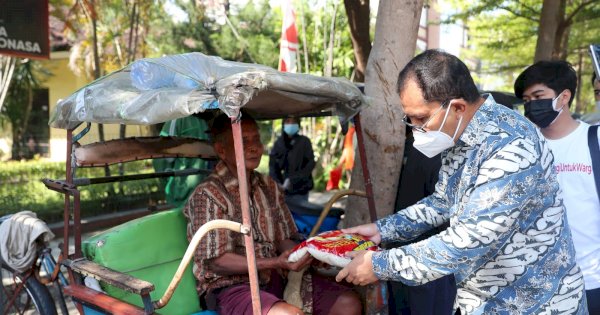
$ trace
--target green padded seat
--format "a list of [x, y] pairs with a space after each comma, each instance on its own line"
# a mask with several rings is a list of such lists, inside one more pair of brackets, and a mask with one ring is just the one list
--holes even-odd
[[[155, 290], [151, 293], [152, 301], [158, 300], [164, 293], [173, 276], [188, 245], [186, 234], [186, 220], [180, 208], [149, 215], [112, 228], [85, 240], [82, 245], [83, 254], [88, 259], [102, 265], [147, 281], [155, 285]], [[192, 271], [193, 260], [186, 270], [183, 277], [172, 298], [165, 308], [156, 311], [162, 314], [191, 314], [201, 311], [198, 295], [195, 287], [196, 283]], [[101, 283], [103, 289], [107, 294], [135, 305], [142, 306], [141, 297]]]

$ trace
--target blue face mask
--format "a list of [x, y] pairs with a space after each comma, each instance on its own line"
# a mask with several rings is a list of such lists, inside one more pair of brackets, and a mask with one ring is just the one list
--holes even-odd
[[299, 130], [299, 125], [297, 124], [284, 124], [283, 129], [285, 133], [289, 136], [293, 136], [297, 134]]

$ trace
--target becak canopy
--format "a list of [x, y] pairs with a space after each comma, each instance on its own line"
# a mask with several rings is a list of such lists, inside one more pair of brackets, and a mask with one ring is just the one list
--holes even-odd
[[58, 103], [48, 124], [55, 128], [72, 129], [83, 123], [126, 124], [150, 125], [184, 117], [209, 110], [219, 109], [231, 117], [238, 117], [242, 107], [256, 119], [270, 119], [286, 117], [290, 115], [303, 116], [324, 114], [335, 115], [344, 123], [358, 113], [366, 101], [359, 88], [347, 79], [311, 76], [313, 75], [280, 72], [267, 66], [230, 61], [196, 52], [184, 54], [137, 60], [124, 68], [107, 75], [89, 84]]
[[306, 240], [295, 247], [293, 251], [288, 258], [288, 262], [295, 262], [301, 259], [307, 252], [316, 259], [330, 265], [342, 268], [346, 266], [352, 260], [345, 255], [353, 251], [368, 250], [375, 251], [379, 250], [378, 246], [373, 242], [364, 238], [363, 236], [356, 234], [348, 234], [338, 230], [324, 232]]

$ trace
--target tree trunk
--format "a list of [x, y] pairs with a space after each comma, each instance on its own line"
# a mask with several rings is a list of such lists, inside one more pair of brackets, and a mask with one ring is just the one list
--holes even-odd
[[561, 2], [565, 0], [544, 0], [538, 30], [538, 38], [537, 38], [534, 62], [545, 60], [551, 60], [555, 45], [555, 41], [560, 40], [556, 38], [558, 26], [562, 19], [560, 14]]
[[553, 59], [560, 60], [566, 60], [570, 51], [568, 49], [571, 26], [570, 25], [566, 27], [559, 27], [559, 33], [557, 31], [556, 42], [560, 43], [553, 53]]
[[344, 0], [346, 13], [347, 13], [355, 59], [356, 64], [354, 81], [359, 82], [364, 82], [366, 67], [371, 49], [370, 28], [370, 13], [369, 0]]
[[[90, 0], [90, 13], [92, 28], [92, 37], [93, 50], [94, 68], [94, 80], [98, 79], [101, 75], [100, 64], [100, 60], [98, 48], [97, 27], [97, 15], [95, 3], [95, 0]], [[98, 132], [100, 141], [104, 141], [105, 139], [103, 124], [98, 124]], [[105, 176], [110, 176], [110, 170], [108, 166], [104, 167], [105, 172]]]
[[[139, 24], [139, 12], [137, 2], [134, 1], [131, 11], [130, 18], [129, 36], [128, 40], [127, 49], [127, 55], [126, 64], [131, 63], [135, 58], [136, 51], [138, 38], [137, 39]], [[127, 125], [123, 124], [120, 124], [119, 129], [119, 138], [123, 140], [126, 136]], [[118, 170], [120, 176], [124, 175], [124, 164], [119, 162], [119, 166]]]
[[13, 137], [11, 160], [19, 160], [23, 158], [28, 158], [23, 155], [23, 145], [25, 140], [24, 136], [28, 126], [30, 116], [33, 103], [33, 89], [30, 84], [27, 90], [27, 99], [24, 110], [21, 117], [18, 119], [14, 119], [11, 121], [12, 127], [12, 133]]
[[[324, 68], [324, 77], [331, 77], [333, 68], [333, 58], [334, 60], [333, 54], [335, 39], [335, 28], [337, 13], [338, 4], [339, 3], [335, 2], [333, 8], [333, 13], [329, 31], [329, 38], [328, 42], [324, 43], [327, 51], [325, 67]], [[326, 38], [324, 35], [324, 42]]]
[[[585, 102], [582, 102], [581, 97], [581, 88], [577, 88], [576, 91], [575, 102], [576, 106], [574, 110], [573, 111], [573, 107], [571, 107], [571, 111], [576, 113], [580, 113], [584, 112], [585, 108]], [[583, 64], [583, 57], [584, 51], [585, 50], [581, 49], [578, 51], [578, 55], [577, 74], [577, 82], [582, 82]]]
[[[378, 219], [393, 213], [405, 141], [405, 127], [401, 120], [403, 113], [399, 103], [399, 96], [396, 90], [397, 77], [402, 68], [414, 56], [420, 17], [423, 5], [423, 0], [410, 1], [406, 0], [382, 0], [379, 4], [374, 45], [369, 57], [366, 72], [366, 81], [365, 92], [372, 100], [371, 105], [363, 110], [361, 114], [361, 120], [369, 169], [374, 190], [374, 197]], [[346, 208], [346, 219], [344, 225], [349, 226], [370, 222], [368, 207], [365, 198], [351, 197], [347, 203], [354, 206]], [[364, 190], [364, 183], [359, 153], [352, 173], [351, 188]]]
[[570, 32], [570, 24], [567, 24], [565, 19], [566, 11], [566, 0], [560, 0], [559, 5], [557, 16], [556, 25], [556, 32], [554, 40], [554, 45], [552, 55], [552, 60], [566, 60], [566, 58], [568, 47], [568, 36]]
[[300, 4], [301, 17], [302, 37], [302, 43], [304, 58], [304, 68], [303, 72], [305, 73], [309, 73], [310, 71], [309, 62], [308, 45], [306, 35], [306, 26], [304, 8], [304, 4]]

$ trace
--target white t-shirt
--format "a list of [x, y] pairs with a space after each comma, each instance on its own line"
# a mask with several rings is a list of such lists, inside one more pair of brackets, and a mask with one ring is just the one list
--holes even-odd
[[583, 273], [586, 290], [600, 288], [600, 203], [595, 184], [590, 153], [587, 136], [589, 125], [581, 121], [579, 126], [567, 136], [557, 140], [547, 139], [554, 156], [554, 165], [558, 174], [558, 178], [567, 212], [567, 217], [572, 233], [572, 238], [575, 246], [577, 262]]

